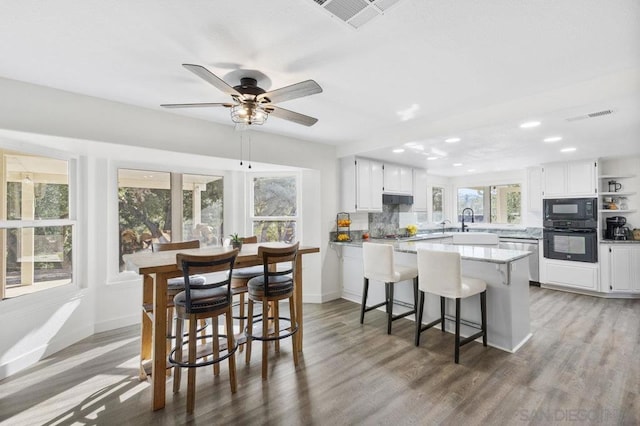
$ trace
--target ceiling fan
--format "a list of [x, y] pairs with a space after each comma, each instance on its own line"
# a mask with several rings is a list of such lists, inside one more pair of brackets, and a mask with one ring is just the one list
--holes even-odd
[[319, 119], [278, 107], [273, 104], [323, 92], [321, 87], [314, 80], [308, 80], [267, 92], [258, 86], [256, 79], [249, 77], [240, 78], [240, 84], [233, 87], [201, 65], [183, 64], [184, 67], [225, 93], [231, 96], [234, 101], [229, 103], [204, 103], [162, 104], [161, 107], [169, 108], [230, 107], [232, 122], [250, 125], [263, 124], [269, 115], [307, 126], [313, 126]]

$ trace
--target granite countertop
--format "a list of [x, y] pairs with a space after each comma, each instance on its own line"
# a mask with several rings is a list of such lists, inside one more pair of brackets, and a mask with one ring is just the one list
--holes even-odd
[[[470, 260], [501, 264], [505, 264], [528, 256], [532, 253], [528, 251], [502, 249], [478, 246], [429, 243], [428, 240], [412, 241], [403, 241], [380, 239], [375, 239], [370, 242], [393, 244], [395, 251], [399, 252], [415, 254], [418, 249], [459, 252], [463, 260]], [[342, 242], [331, 242], [337, 246], [348, 246], [361, 248], [363, 241]]]
[[602, 244], [640, 244], [640, 240], [611, 240], [603, 239], [599, 242]]

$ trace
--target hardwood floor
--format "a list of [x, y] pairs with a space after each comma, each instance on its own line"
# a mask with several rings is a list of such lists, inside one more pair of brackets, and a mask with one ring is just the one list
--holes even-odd
[[514, 355], [473, 342], [462, 349], [460, 365], [453, 363], [453, 336], [432, 328], [423, 334], [419, 349], [413, 345], [414, 322], [409, 320], [395, 321], [392, 336], [386, 335], [386, 316], [380, 310], [366, 314], [364, 326], [359, 324], [359, 305], [342, 299], [321, 305], [305, 304], [305, 347], [297, 373], [293, 368], [290, 339], [282, 342], [280, 354], [270, 353], [268, 382], [261, 380], [259, 355], [246, 367], [243, 352], [238, 359], [238, 393], [230, 395], [225, 362], [217, 379], [207, 367], [197, 371], [197, 398], [194, 416], [185, 414], [186, 381], [177, 395], [167, 386], [167, 408], [152, 413], [149, 383], [138, 381], [138, 327], [128, 327], [92, 336], [15, 375], [0, 382], [0, 423], [10, 425], [88, 424], [92, 425], [255, 424], [291, 425], [414, 424], [488, 425], [503, 424], [640, 424], [640, 300], [610, 300], [531, 287], [531, 313], [533, 337]]

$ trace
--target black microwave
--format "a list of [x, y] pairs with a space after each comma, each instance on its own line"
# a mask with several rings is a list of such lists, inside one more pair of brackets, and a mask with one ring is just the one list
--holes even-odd
[[562, 199], [543, 199], [543, 224], [545, 228], [588, 229], [597, 227], [597, 198], [564, 198]]

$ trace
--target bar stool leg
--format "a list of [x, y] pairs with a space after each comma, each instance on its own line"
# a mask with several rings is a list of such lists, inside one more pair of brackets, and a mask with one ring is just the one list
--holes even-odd
[[481, 302], [481, 310], [482, 326], [481, 324], [483, 335], [483, 346], [487, 347], [487, 342], [486, 309], [486, 290], [480, 294]]
[[[174, 358], [178, 362], [182, 362], [183, 346], [183, 328], [184, 320], [178, 317], [176, 325], [176, 350]], [[174, 366], [174, 373], [173, 392], [175, 393], [179, 392], [180, 387], [181, 375], [181, 366]]]
[[[225, 318], [226, 325], [227, 343], [227, 352], [233, 350], [235, 343], [233, 325], [233, 321], [232, 314], [230, 306], [226, 313]], [[236, 364], [235, 353], [228, 357], [229, 374], [230, 384], [232, 393], [235, 393], [237, 389]]]
[[[196, 358], [196, 346], [197, 338], [196, 334], [197, 326], [197, 320], [192, 316], [189, 320], [189, 331], [188, 354], [189, 364], [195, 364]], [[195, 395], [196, 373], [195, 368], [188, 368], [187, 411], [189, 413], [193, 413], [195, 406]]]
[[361, 324], [363, 324], [366, 307], [367, 297], [368, 297], [369, 281], [365, 276], [364, 281], [363, 292], [361, 308], [360, 321]]
[[[218, 316], [212, 318], [212, 336], [213, 358], [218, 360], [220, 351], [219, 334], [219, 327]], [[213, 368], [214, 376], [218, 376], [220, 373], [220, 366], [218, 362], [213, 364]]]
[[[265, 380], [267, 379], [268, 365], [267, 366], [268, 360], [268, 340], [264, 340], [262, 343], [262, 379]], [[268, 322], [263, 317], [263, 328], [262, 337], [265, 338], [268, 336], [268, 326], [269, 326]], [[268, 308], [268, 302], [264, 299], [262, 303], [263, 305], [263, 312], [267, 312]]]
[[454, 359], [456, 364], [460, 363], [459, 362], [460, 340], [460, 298], [456, 298], [456, 307], [455, 330], [455, 346]]
[[444, 297], [442, 296], [440, 296], [440, 300], [441, 320], [441, 330], [443, 334], [445, 331], [445, 310], [446, 312], [445, 305], [446, 301]]
[[[245, 336], [246, 336], [246, 342], [245, 363], [248, 365], [250, 362], [252, 345], [253, 325], [253, 313], [254, 303], [252, 299], [249, 299], [248, 302], [247, 325]], [[266, 318], [263, 313], [263, 321], [266, 321]]]
[[418, 310], [417, 312], [418, 306], [418, 277], [415, 277], [413, 280], [414, 303], [414, 312], [416, 320], [417, 322], [418, 318]]
[[[298, 323], [294, 323], [295, 319], [295, 313], [294, 298], [292, 295], [289, 299], [289, 303], [291, 323], [291, 329], [298, 327]], [[298, 367], [298, 350], [297, 337], [295, 333], [292, 337], [293, 356], [294, 362], [294, 366]]]
[[419, 347], [422, 324], [423, 312], [425, 295], [424, 291], [419, 291], [419, 299], [418, 304], [416, 308], [416, 315], [417, 317], [416, 322], [415, 345]]
[[[244, 333], [245, 319], [244, 321], [245, 313], [245, 297], [244, 293], [240, 293], [239, 296], [239, 327], [240, 333]], [[243, 350], [243, 346], [239, 346], [239, 351], [242, 352]]]
[[385, 283], [388, 288], [387, 311], [387, 334], [391, 334], [393, 317], [393, 312], [394, 290], [394, 283]]
[[[273, 322], [274, 326], [274, 336], [277, 337], [279, 336], [279, 301], [274, 301], [273, 305], [274, 309], [274, 318]], [[280, 349], [280, 344], [279, 339], [274, 340], [275, 353], [279, 353]]]

